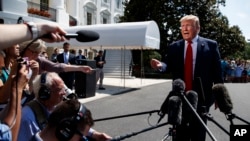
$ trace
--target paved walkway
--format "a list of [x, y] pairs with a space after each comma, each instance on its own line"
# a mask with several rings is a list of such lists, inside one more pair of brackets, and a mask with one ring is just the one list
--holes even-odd
[[136, 78], [120, 79], [122, 78], [104, 78], [103, 83], [104, 81], [104, 87], [107, 89], [103, 90], [100, 90], [96, 89], [96, 93], [94, 97], [83, 98], [79, 99], [81, 103], [82, 102], [85, 103], [91, 101], [108, 96], [116, 94], [122, 93], [143, 87], [150, 85], [158, 84], [160, 83], [169, 82], [173, 80], [167, 79], [158, 79]]

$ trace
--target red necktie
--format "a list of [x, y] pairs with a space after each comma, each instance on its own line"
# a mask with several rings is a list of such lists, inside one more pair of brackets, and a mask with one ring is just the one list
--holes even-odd
[[192, 41], [188, 41], [188, 44], [186, 52], [185, 64], [185, 68], [184, 72], [185, 72], [184, 76], [185, 74], [184, 78], [186, 86], [186, 91], [191, 90], [192, 90], [192, 86], [193, 74], [193, 58], [192, 45], [191, 47]]

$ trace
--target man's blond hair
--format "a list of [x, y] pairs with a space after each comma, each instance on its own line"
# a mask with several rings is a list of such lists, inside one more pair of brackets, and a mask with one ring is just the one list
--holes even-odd
[[180, 19], [180, 22], [190, 20], [195, 22], [195, 26], [200, 27], [200, 22], [198, 17], [193, 15], [187, 15], [183, 17]]

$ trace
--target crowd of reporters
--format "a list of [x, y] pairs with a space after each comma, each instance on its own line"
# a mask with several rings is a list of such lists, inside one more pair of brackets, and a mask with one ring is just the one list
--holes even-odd
[[[83, 140], [87, 136], [91, 136], [96, 140], [108, 140], [112, 138], [104, 133], [98, 132], [91, 128], [93, 121], [90, 110], [89, 110], [75, 98], [67, 98], [66, 88], [67, 88], [61, 78], [55, 73], [50, 72], [57, 72], [80, 71], [86, 73], [92, 73], [92, 68], [88, 66], [79, 66], [55, 63], [43, 57], [47, 54], [42, 53], [47, 50], [43, 42], [63, 42], [69, 40], [65, 38], [66, 32], [61, 27], [56, 24], [46, 24], [29, 22], [24, 24], [16, 24], [0, 25], [1, 34], [0, 43], [1, 44], [0, 48], [1, 52], [0, 57], [1, 72], [0, 95], [0, 100], [2, 107], [0, 115], [0, 140], [20, 140], [19, 137], [22, 136], [27, 140], [35, 140], [39, 141], [51, 139], [54, 140]], [[29, 137], [19, 133], [22, 131], [20, 125], [26, 124], [29, 126], [39, 121], [29, 119], [29, 115], [23, 114], [21, 109], [33, 101], [36, 101], [41, 109], [46, 109], [47, 113], [45, 126], [37, 130], [29, 130], [34, 132]], [[26, 123], [22, 122], [24, 117], [26, 117], [30, 123]], [[44, 93], [47, 97], [44, 99]], [[44, 82], [43, 81], [43, 76], [45, 77]]]

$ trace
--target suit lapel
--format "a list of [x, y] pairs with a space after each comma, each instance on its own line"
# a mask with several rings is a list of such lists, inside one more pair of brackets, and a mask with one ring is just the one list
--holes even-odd
[[184, 56], [185, 50], [184, 52], [185, 48], [185, 40], [182, 40], [180, 43], [180, 47], [181, 57], [179, 58], [181, 58], [180, 62], [181, 62], [182, 65], [183, 63], [183, 69], [181, 70], [184, 70], [184, 64], [185, 66], [184, 62], [184, 58], [185, 54]]

